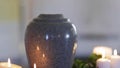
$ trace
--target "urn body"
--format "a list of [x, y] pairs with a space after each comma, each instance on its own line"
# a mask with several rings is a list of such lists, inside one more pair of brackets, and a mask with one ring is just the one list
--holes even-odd
[[41, 14], [31, 22], [27, 27], [25, 35], [25, 44], [26, 52], [28, 59], [28, 63], [29, 61], [30, 68], [33, 68], [34, 63], [36, 63], [37, 67], [38, 68], [72, 68], [72, 64], [76, 47], [77, 46], [76, 39], [76, 29], [74, 25], [70, 23], [69, 23], [68, 19], [64, 18], [63, 15], [59, 14]]

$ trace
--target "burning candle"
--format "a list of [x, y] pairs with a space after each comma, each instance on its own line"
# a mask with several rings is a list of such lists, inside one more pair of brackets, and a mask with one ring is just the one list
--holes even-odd
[[20, 66], [15, 64], [11, 64], [11, 62], [10, 58], [8, 58], [8, 62], [0, 62], [0, 68], [23, 68]]
[[115, 48], [113, 55], [111, 57], [111, 68], [120, 68], [120, 56], [118, 55], [117, 54], [117, 50]]
[[110, 58], [112, 54], [112, 48], [103, 46], [96, 46], [95, 48], [94, 46], [93, 53], [98, 55], [102, 55], [102, 50], [106, 51], [105, 52], [105, 56], [108, 58]]
[[105, 52], [103, 48], [102, 53], [102, 58], [98, 59], [97, 62], [97, 68], [110, 68], [111, 64], [110, 66], [110, 60], [105, 58]]

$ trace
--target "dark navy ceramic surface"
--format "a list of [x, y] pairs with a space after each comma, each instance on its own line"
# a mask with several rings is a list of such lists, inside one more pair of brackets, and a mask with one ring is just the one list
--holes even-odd
[[68, 20], [69, 19], [62, 18], [64, 17], [60, 14], [42, 14], [35, 19], [28, 25], [26, 32], [25, 39], [25, 43], [26, 51], [29, 62], [30, 68], [33, 68], [33, 64], [35, 63], [37, 64], [37, 68], [72, 68], [72, 65], [74, 53], [76, 42], [76, 34], [75, 27], [74, 25], [69, 23]]

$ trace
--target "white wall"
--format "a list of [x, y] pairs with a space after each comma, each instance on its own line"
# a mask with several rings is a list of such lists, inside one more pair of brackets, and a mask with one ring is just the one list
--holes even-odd
[[0, 8], [1, 6], [0, 11], [1, 9], [0, 14], [0, 61], [5, 61], [3, 62], [7, 61], [8, 58], [11, 58], [11, 62], [14, 63], [19, 64], [21, 63], [20, 59], [22, 58], [20, 57], [21, 55], [19, 48], [20, 38], [19, 33], [20, 35], [19, 25], [20, 21], [19, 23], [19, 12], [18, 7], [19, 9], [18, 1], [16, 0], [12, 0], [8, 1], [6, 0], [2, 0], [4, 1], [0, 1]]

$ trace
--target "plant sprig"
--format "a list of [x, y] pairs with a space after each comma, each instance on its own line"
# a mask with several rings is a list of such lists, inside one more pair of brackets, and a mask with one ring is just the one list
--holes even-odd
[[101, 55], [92, 54], [86, 59], [88, 60], [84, 60], [76, 59], [75, 58], [74, 63], [72, 68], [96, 68], [96, 60], [102, 57], [101, 56]]

